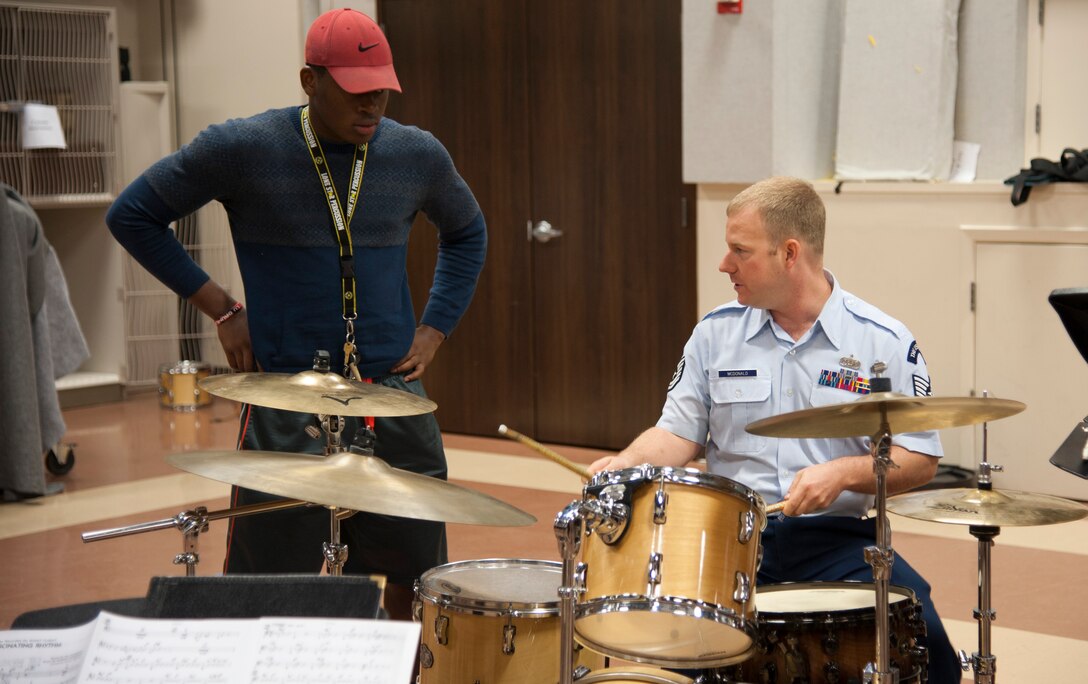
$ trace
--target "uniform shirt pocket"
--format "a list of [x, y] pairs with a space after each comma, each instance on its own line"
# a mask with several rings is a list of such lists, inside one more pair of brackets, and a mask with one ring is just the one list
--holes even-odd
[[723, 451], [736, 454], [754, 454], [764, 449], [769, 438], [748, 433], [744, 428], [750, 423], [770, 416], [772, 383], [770, 377], [748, 377], [728, 378], [710, 378], [709, 386], [712, 403], [711, 410], [711, 436]]
[[816, 384], [814, 384], [810, 396], [810, 403], [814, 408], [818, 407], [849, 403], [855, 401], [863, 396], [843, 389]]

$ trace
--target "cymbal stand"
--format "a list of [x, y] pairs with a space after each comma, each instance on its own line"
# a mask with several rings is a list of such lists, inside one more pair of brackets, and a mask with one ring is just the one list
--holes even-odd
[[[991, 651], [991, 623], [996, 620], [996, 613], [991, 606], [991, 552], [994, 537], [1000, 533], [1000, 528], [995, 526], [977, 526], [973, 525], [969, 527], [970, 534], [978, 539], [979, 585], [979, 607], [973, 611], [973, 616], [978, 622], [979, 650], [973, 653], [970, 662], [975, 674], [975, 684], [995, 684], [996, 658]], [[968, 669], [966, 654], [961, 650], [960, 657], [964, 670]]]
[[199, 534], [208, 530], [208, 523], [213, 520], [242, 516], [303, 506], [312, 505], [307, 502], [298, 500], [280, 500], [209, 512], [203, 506], [182, 512], [172, 518], [122, 527], [82, 533], [81, 538], [86, 543], [174, 527], [183, 533], [182, 553], [175, 556], [173, 564], [186, 566], [186, 576], [195, 576], [199, 557], [198, 548]]
[[[996, 613], [991, 606], [991, 553], [995, 538], [1000, 532], [1000, 527], [994, 526], [970, 525], [970, 534], [978, 539], [978, 558], [979, 606], [973, 612], [973, 616], [978, 622], [979, 650], [973, 653], [969, 662], [965, 652], [960, 651], [961, 667], [966, 671], [970, 666], [974, 671], [976, 684], [994, 684], [996, 671], [996, 658], [991, 651], [991, 623], [996, 620]], [[989, 463], [987, 459], [987, 424], [983, 423], [982, 428], [983, 440], [982, 455], [978, 473], [978, 490], [992, 490], [993, 486], [991, 472], [1002, 472], [1002, 466]]]
[[[865, 560], [873, 569], [875, 592], [876, 638], [875, 663], [867, 663], [863, 673], [863, 681], [867, 684], [898, 684], [898, 671], [891, 671], [889, 659], [890, 625], [888, 607], [889, 585], [894, 557], [894, 552], [891, 546], [891, 532], [887, 512], [887, 471], [889, 467], [898, 467], [890, 460], [891, 434], [886, 407], [881, 406], [881, 427], [871, 438], [871, 450], [874, 461], [876, 485], [877, 534], [876, 545], [865, 548]], [[879, 376], [886, 367], [881, 361], [872, 366], [873, 376], [870, 381], [872, 392], [891, 391], [890, 379]]]
[[357, 511], [333, 507], [329, 507], [330, 515], [330, 541], [323, 543], [323, 551], [326, 562], [326, 566], [329, 576], [341, 576], [348, 557], [348, 546], [341, 543], [340, 526], [340, 521], [351, 517]]
[[[325, 456], [351, 451], [373, 456], [373, 432], [361, 427], [356, 436], [356, 442], [366, 440], [361, 447], [354, 443], [351, 449], [344, 448], [341, 436], [345, 424], [343, 417], [335, 415], [317, 414], [317, 418], [321, 425], [321, 431], [326, 435]], [[330, 514], [330, 541], [324, 542], [322, 547], [327, 571], [330, 576], [341, 576], [348, 557], [348, 546], [341, 542], [340, 522], [354, 515], [357, 511], [332, 506], [328, 506]], [[321, 436], [315, 426], [307, 426], [306, 433], [315, 439]]]

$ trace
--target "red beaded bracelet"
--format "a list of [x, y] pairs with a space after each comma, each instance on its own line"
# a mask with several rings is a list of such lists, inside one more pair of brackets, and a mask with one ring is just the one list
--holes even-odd
[[227, 321], [237, 313], [242, 310], [243, 306], [241, 302], [235, 302], [226, 312], [214, 321], [215, 325], [218, 326]]

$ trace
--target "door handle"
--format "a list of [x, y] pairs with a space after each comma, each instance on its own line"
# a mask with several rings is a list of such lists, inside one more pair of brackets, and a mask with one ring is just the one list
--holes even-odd
[[563, 232], [555, 228], [547, 221], [540, 221], [534, 226], [531, 221], [527, 221], [527, 238], [542, 243], [546, 243], [553, 239], [562, 236]]

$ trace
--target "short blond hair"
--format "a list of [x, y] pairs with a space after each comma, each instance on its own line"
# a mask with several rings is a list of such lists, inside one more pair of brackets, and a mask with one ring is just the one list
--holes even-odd
[[727, 208], [727, 217], [747, 208], [755, 208], [762, 218], [772, 244], [776, 247], [788, 238], [796, 238], [811, 248], [817, 256], [823, 253], [826, 216], [824, 203], [811, 184], [799, 178], [776, 176], [757, 182], [738, 193], [730, 202]]

